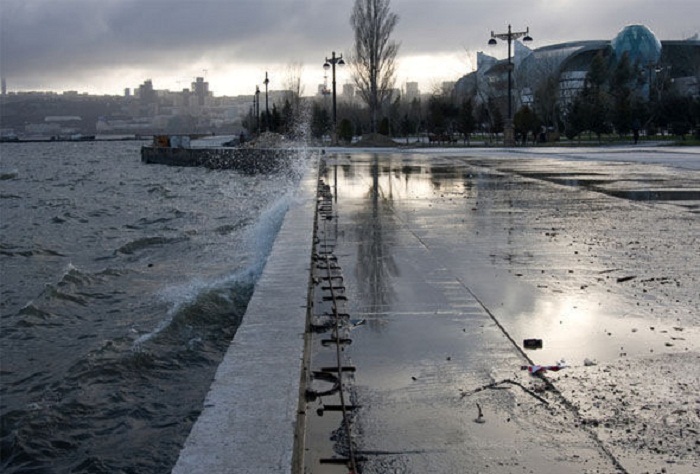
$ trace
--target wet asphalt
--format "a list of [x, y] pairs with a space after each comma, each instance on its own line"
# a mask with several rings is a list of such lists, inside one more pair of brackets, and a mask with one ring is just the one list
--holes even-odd
[[[611, 149], [415, 151], [332, 150], [322, 162], [314, 254], [309, 369], [302, 468], [307, 472], [348, 472], [348, 465], [363, 473], [479, 473], [696, 472], [700, 466], [700, 228], [700, 155], [696, 149]], [[565, 364], [562, 370], [534, 377], [523, 366]], [[541, 349], [526, 349], [524, 339], [541, 340]], [[338, 405], [345, 405], [347, 424]], [[332, 370], [339, 358], [344, 368]]]

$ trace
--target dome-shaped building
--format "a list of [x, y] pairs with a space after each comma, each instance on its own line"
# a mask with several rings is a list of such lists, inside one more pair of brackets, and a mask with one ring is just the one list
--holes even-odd
[[615, 55], [619, 60], [626, 52], [632, 64], [657, 64], [661, 58], [662, 46], [661, 42], [649, 28], [643, 25], [629, 25], [621, 30], [611, 43]]

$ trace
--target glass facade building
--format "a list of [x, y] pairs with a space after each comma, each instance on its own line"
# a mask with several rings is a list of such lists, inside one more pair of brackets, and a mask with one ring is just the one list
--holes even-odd
[[[514, 59], [513, 89], [514, 111], [524, 104], [530, 104], [546, 95], [555, 94], [560, 109], [564, 109], [566, 104], [574, 98], [584, 86], [592, 61], [599, 54], [603, 56], [609, 65], [613, 65], [625, 55], [629, 58], [631, 66], [636, 69], [640, 79], [637, 83], [637, 94], [648, 99], [651, 85], [659, 83], [662, 78], [670, 83], [681, 95], [700, 96], [700, 41], [697, 36], [686, 40], [660, 41], [650, 29], [643, 25], [630, 25], [625, 27], [611, 40], [595, 40], [570, 42], [546, 46], [532, 50], [521, 44], [516, 44]], [[477, 70], [463, 77], [456, 83], [455, 93], [460, 96], [474, 97], [477, 103], [494, 100], [504, 112], [507, 87], [507, 60], [498, 60], [480, 52]]]
[[662, 46], [661, 41], [655, 36], [653, 32], [643, 25], [631, 25], [622, 29], [619, 34], [615, 37], [611, 43], [614, 52], [617, 59], [621, 59], [624, 54], [627, 54], [632, 64], [657, 64], [661, 58]]

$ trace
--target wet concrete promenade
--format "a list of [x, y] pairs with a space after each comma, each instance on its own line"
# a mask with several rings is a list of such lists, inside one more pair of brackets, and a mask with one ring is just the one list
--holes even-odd
[[[288, 472], [347, 473], [350, 466], [363, 473], [590, 473], [697, 472], [700, 465], [700, 153], [697, 149], [628, 148], [392, 151], [334, 149], [321, 161], [319, 199], [310, 200], [316, 179], [304, 182], [303, 204], [289, 213], [249, 309], [174, 472]], [[538, 378], [520, 367], [563, 362], [567, 367]], [[524, 339], [542, 339], [542, 349], [525, 349]], [[304, 318], [310, 281], [309, 325]], [[299, 391], [307, 395], [297, 407]]]
[[[440, 473], [697, 472], [699, 466], [700, 390], [700, 156], [696, 150], [687, 151], [585, 150], [506, 151], [498, 150], [416, 153], [331, 153], [321, 176], [329, 190], [333, 207], [319, 223], [319, 256], [331, 253], [337, 297], [342, 304], [339, 338], [343, 343], [344, 387], [349, 407], [350, 431], [341, 424], [341, 414], [324, 409], [339, 404], [337, 394], [316, 398], [308, 404], [306, 463], [308, 472], [348, 472], [346, 465], [331, 462], [353, 456], [361, 473]], [[312, 371], [334, 365], [333, 330], [316, 336], [311, 355]], [[522, 365], [555, 364], [563, 359], [569, 367], [539, 379], [520, 369]], [[328, 291], [317, 290], [314, 322], [321, 328], [328, 318]], [[529, 338], [543, 339], [543, 349], [526, 350], [522, 341]]]

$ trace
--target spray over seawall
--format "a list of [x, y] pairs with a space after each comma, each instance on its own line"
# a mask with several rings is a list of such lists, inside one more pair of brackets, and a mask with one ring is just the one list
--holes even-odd
[[[246, 305], [263, 270], [276, 238], [289, 208], [295, 204], [295, 197], [300, 178], [305, 174], [314, 161], [307, 147], [302, 147], [295, 143], [296, 156], [287, 169], [282, 180], [283, 188], [273, 191], [277, 194], [282, 193], [280, 197], [271, 201], [269, 205], [259, 213], [257, 220], [246, 228], [241, 239], [242, 249], [240, 256], [244, 263], [231, 273], [212, 279], [195, 278], [185, 283], [169, 286], [161, 290], [158, 295], [159, 300], [167, 304], [169, 308], [164, 318], [150, 331], [139, 335], [134, 342], [134, 350], [141, 350], [144, 344], [173, 326], [183, 327], [183, 320], [196, 324], [210, 319], [211, 315], [218, 315], [225, 320], [227, 313], [231, 319], [227, 324], [233, 323], [236, 327], [240, 324]], [[184, 324], [187, 328], [192, 325]]]

